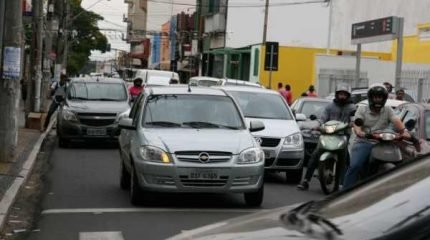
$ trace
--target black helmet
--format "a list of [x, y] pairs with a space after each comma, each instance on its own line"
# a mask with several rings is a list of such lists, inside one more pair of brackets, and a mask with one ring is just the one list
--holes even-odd
[[[386, 102], [388, 98], [388, 92], [385, 86], [380, 84], [373, 84], [368, 90], [367, 95], [370, 109], [380, 109], [384, 107]], [[373, 99], [374, 96], [381, 96], [383, 100], [380, 102], [374, 102]]]
[[137, 78], [133, 80], [133, 83], [136, 84], [142, 84], [143, 82], [144, 81], [140, 78]]

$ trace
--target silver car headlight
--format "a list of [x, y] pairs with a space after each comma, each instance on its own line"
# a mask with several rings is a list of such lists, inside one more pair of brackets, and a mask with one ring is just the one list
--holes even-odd
[[78, 121], [75, 113], [65, 108], [63, 108], [62, 115], [63, 119], [67, 121]]
[[302, 146], [303, 145], [303, 141], [302, 134], [300, 133], [296, 133], [286, 137], [284, 141], [283, 146], [285, 148], [297, 148]]
[[264, 160], [264, 151], [259, 148], [250, 148], [241, 152], [239, 156], [238, 163], [241, 164], [248, 164], [257, 163]]
[[161, 149], [157, 147], [151, 146], [142, 146], [140, 149], [140, 154], [144, 161], [147, 161], [156, 162], [168, 164], [172, 163], [172, 162], [169, 156], [166, 152]]

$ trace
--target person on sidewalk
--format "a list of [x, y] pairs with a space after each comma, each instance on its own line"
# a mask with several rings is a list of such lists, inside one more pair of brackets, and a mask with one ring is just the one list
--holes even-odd
[[61, 95], [64, 99], [66, 97], [67, 85], [69, 80], [65, 74], [60, 75], [60, 80], [59, 82], [55, 82], [51, 85], [50, 90], [50, 95], [52, 99], [52, 101], [49, 108], [47, 116], [45, 120], [44, 127], [41, 131], [45, 132], [50, 122], [50, 120], [53, 114], [57, 109], [60, 103], [60, 101], [56, 98]]
[[[354, 112], [356, 108], [351, 99], [351, 94], [349, 86], [345, 85], [339, 85], [335, 93], [335, 98], [332, 103], [327, 106], [324, 111], [321, 117], [321, 121], [324, 123], [331, 120], [335, 120], [343, 122], [349, 122], [351, 116]], [[307, 169], [304, 180], [297, 186], [297, 190], [308, 190], [310, 182], [314, 172], [318, 165], [318, 160], [323, 151], [319, 143], [311, 156], [308, 163]], [[343, 173], [342, 167], [341, 165], [339, 173]], [[347, 156], [346, 152], [341, 154]]]
[[291, 86], [288, 84], [285, 85], [286, 94], [286, 98], [288, 105], [292, 106], [291, 105], [292, 103], [293, 94], [292, 96]]
[[307, 92], [307, 96], [312, 97], [318, 97], [314, 87], [313, 85], [310, 85]]
[[278, 91], [283, 98], [288, 102], [287, 97], [287, 92], [283, 87], [283, 83], [279, 82], [278, 85]]

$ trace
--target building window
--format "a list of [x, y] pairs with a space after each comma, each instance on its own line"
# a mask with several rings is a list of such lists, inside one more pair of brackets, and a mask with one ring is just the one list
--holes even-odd
[[253, 74], [254, 76], [258, 76], [259, 64], [259, 59], [260, 55], [259, 53], [259, 49], [255, 49], [254, 52], [254, 65]]
[[211, 0], [209, 1], [208, 12], [211, 13], [217, 13], [219, 12], [220, 0]]

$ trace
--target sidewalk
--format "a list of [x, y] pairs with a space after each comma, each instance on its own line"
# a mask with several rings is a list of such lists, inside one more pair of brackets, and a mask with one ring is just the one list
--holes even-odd
[[[3, 228], [5, 219], [6, 219], [9, 209], [13, 204], [22, 184], [24, 183], [30, 173], [35, 161], [43, 142], [49, 131], [42, 133], [38, 130], [24, 128], [25, 120], [24, 112], [23, 112], [21, 107], [18, 121], [19, 125], [18, 136], [18, 143], [16, 151], [16, 157], [7, 163], [0, 163], [0, 228]], [[52, 123], [48, 129], [50, 130], [52, 126]]]

